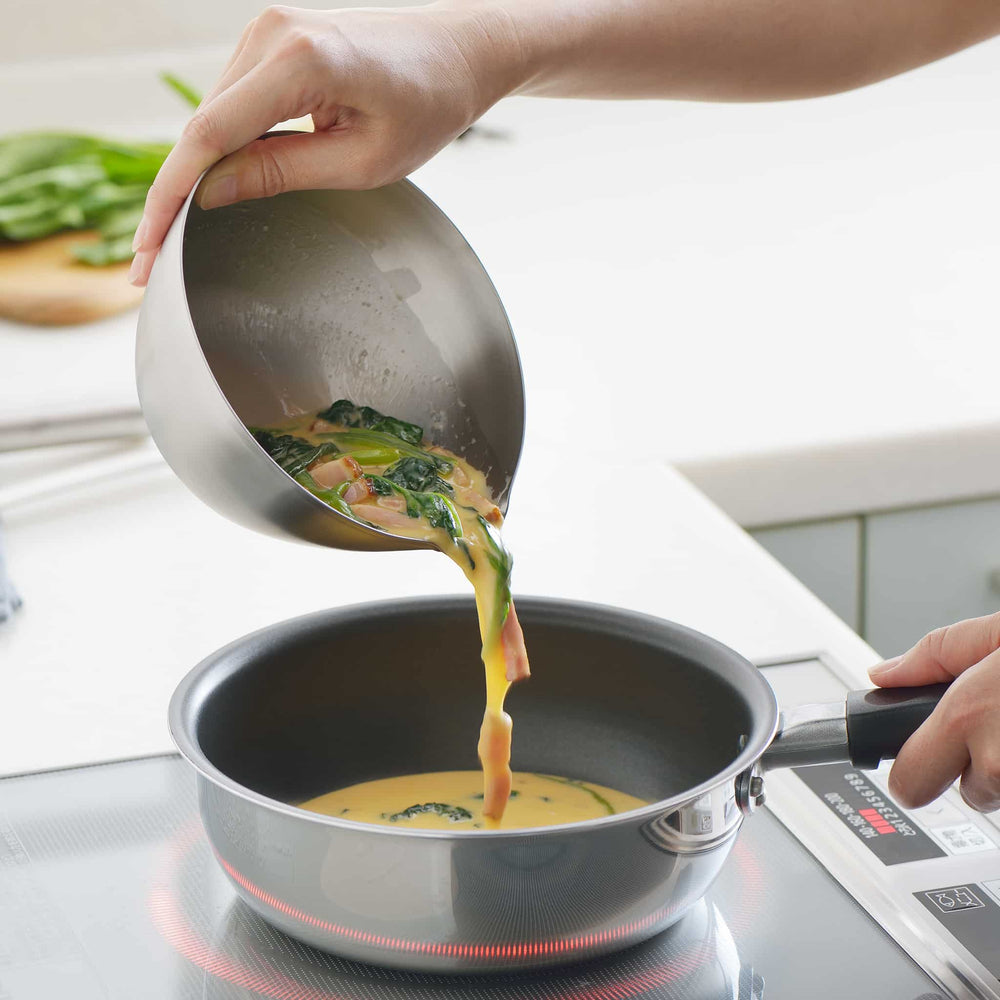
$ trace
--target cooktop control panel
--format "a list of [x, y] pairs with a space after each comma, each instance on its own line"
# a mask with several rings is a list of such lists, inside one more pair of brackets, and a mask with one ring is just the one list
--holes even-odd
[[[919, 963], [946, 988], [964, 996], [1000, 998], [1000, 813], [983, 816], [965, 804], [955, 786], [936, 802], [920, 809], [903, 809], [888, 794], [889, 761], [874, 772], [861, 771], [848, 764], [826, 764], [766, 773], [767, 806], [818, 860]], [[845, 673], [823, 655], [759, 665], [782, 705], [840, 700], [849, 689]]]

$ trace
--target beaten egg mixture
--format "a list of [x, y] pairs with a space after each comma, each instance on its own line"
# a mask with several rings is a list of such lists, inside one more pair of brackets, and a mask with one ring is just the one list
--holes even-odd
[[477, 748], [483, 772], [449, 772], [388, 778], [332, 792], [303, 804], [304, 808], [366, 822], [434, 828], [501, 828], [548, 825], [592, 818], [645, 805], [641, 800], [601, 786], [545, 775], [510, 772], [512, 722], [503, 705], [511, 683], [529, 676], [527, 653], [510, 592], [511, 558], [498, 533], [504, 518], [491, 497], [485, 475], [455, 453], [424, 441], [423, 428], [343, 399], [320, 411], [297, 418], [279, 427], [251, 429], [258, 443], [297, 482], [341, 514], [391, 533], [428, 541], [458, 564], [475, 589], [486, 681], [486, 705]]
[[506, 829], [547, 826], [593, 819], [634, 809], [647, 804], [644, 800], [597, 784], [541, 774], [515, 772], [512, 777], [512, 788], [500, 823], [490, 823], [483, 812], [484, 800], [481, 773], [474, 771], [450, 771], [402, 776], [365, 782], [325, 794], [301, 804], [301, 808], [354, 821], [411, 828], [452, 830], [497, 828]]

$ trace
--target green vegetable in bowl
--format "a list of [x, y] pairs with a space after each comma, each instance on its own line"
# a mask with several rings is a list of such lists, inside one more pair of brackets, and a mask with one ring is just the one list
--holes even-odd
[[349, 400], [341, 399], [334, 402], [331, 406], [317, 414], [318, 418], [333, 424], [338, 424], [352, 428], [361, 428], [390, 435], [414, 446], [419, 446], [423, 438], [423, 429], [418, 425], [387, 416], [368, 406], [357, 406]]
[[346, 517], [354, 517], [350, 507], [342, 498], [338, 490], [328, 490], [319, 486], [306, 470], [294, 476], [296, 481], [319, 499]]
[[409, 455], [400, 459], [385, 470], [384, 477], [407, 489], [428, 492], [442, 493], [450, 496], [453, 492], [453, 486], [439, 475], [440, 467], [431, 455], [425, 456]]
[[[334, 441], [343, 451], [359, 456], [359, 462], [363, 464], [370, 464], [360, 458], [361, 454], [372, 453], [379, 459], [387, 458], [393, 462], [401, 455], [416, 457], [432, 465], [439, 473], [446, 474], [451, 472], [455, 464], [443, 456], [422, 450], [388, 434], [371, 430], [358, 429], [353, 430], [326, 432], [317, 432], [313, 435], [318, 439]], [[376, 459], [371, 464], [388, 464]]]
[[296, 436], [285, 434], [278, 434], [262, 429], [253, 429], [252, 433], [257, 441], [277, 464], [294, 478], [321, 457], [338, 454], [339, 450], [335, 444], [327, 443], [316, 445]]

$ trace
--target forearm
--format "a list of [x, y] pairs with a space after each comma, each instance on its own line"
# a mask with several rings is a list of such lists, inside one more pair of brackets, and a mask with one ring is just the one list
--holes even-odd
[[658, 98], [737, 101], [776, 100], [816, 96], [855, 88], [931, 62], [1000, 32], [1000, 0], [470, 0], [444, 0], [448, 6], [478, 11], [483, 27], [483, 48], [475, 53], [492, 78], [485, 83], [486, 89], [535, 95], [604, 98]]
[[[463, 132], [495, 102], [510, 93], [601, 98], [662, 98], [716, 100], [772, 100], [811, 96], [857, 87], [941, 57], [1000, 31], [1000, 0], [437, 0], [425, 6], [320, 11], [271, 6], [245, 28], [229, 63], [166, 159], [148, 195], [143, 219], [136, 232], [131, 280], [144, 285], [167, 229], [203, 171], [215, 167], [198, 192], [203, 210], [292, 190], [323, 188], [355, 190], [383, 186], [409, 174]], [[311, 114], [315, 133], [255, 141], [276, 123]]]

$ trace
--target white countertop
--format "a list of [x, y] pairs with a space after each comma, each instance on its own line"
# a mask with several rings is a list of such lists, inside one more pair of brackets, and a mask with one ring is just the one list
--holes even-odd
[[[876, 88], [820, 101], [760, 107], [510, 100], [489, 113], [489, 130], [455, 144], [416, 175], [479, 251], [511, 315], [524, 362], [529, 412], [527, 451], [515, 487], [508, 534], [516, 559], [515, 591], [602, 601], [659, 614], [708, 632], [755, 659], [827, 650], [858, 676], [876, 657], [853, 633], [665, 462], [722, 474], [721, 489], [749, 508], [805, 517], [816, 504], [862, 504], [870, 496], [918, 502], [930, 473], [924, 440], [939, 440], [951, 494], [1000, 491], [1000, 462], [983, 463], [1000, 425], [995, 283], [1000, 153], [1000, 43], [992, 43]], [[178, 678], [204, 655], [251, 628], [333, 604], [464, 588], [449, 562], [433, 553], [351, 554], [291, 545], [233, 527], [191, 497], [164, 467], [6, 510], [9, 561], [26, 605], [0, 632], [0, 770], [4, 773], [166, 749], [165, 703]], [[226, 53], [214, 51], [0, 69], [0, 95], [33, 94], [0, 106], [2, 129], [63, 126], [162, 136], [179, 128], [184, 115], [153, 79], [162, 66], [205, 86]], [[132, 314], [92, 326], [59, 332], [0, 325], [0, 420], [133, 403]], [[600, 516], [610, 502], [600, 490], [589, 492], [566, 523], [542, 507], [547, 447], [562, 448], [584, 426], [609, 466], [639, 469], [656, 497], [648, 524], [632, 515], [628, 533]], [[837, 462], [867, 441], [873, 468], [895, 454], [894, 477], [836, 476]], [[827, 488], [798, 489], [796, 448], [826, 468]], [[594, 398], [624, 403], [626, 431], [591, 420]], [[9, 458], [0, 464], [0, 489], [50, 460]], [[787, 468], [779, 499], [768, 477], [770, 454]], [[978, 441], [963, 466], [950, 443]]]
[[[1000, 41], [995, 40], [934, 65], [861, 91], [815, 101], [759, 105], [508, 100], [489, 113], [487, 131], [452, 145], [414, 177], [445, 209], [481, 255], [504, 300], [523, 352], [531, 420], [563, 438], [587, 416], [594, 393], [628, 400], [635, 453], [677, 463], [746, 524], [1000, 492], [994, 441], [1000, 439], [996, 279], [1000, 156]], [[207, 86], [227, 52], [219, 49], [0, 68], [0, 128], [75, 126], [116, 133], [170, 136], [184, 121], [184, 110], [154, 77], [163, 66]], [[89, 327], [54, 332], [0, 324], [0, 423], [35, 411], [133, 403], [131, 315]], [[808, 476], [785, 476], [778, 495], [772, 473], [816, 458]], [[839, 474], [845, 455], [864, 465], [848, 477]], [[30, 105], [15, 96], [29, 87]], [[893, 455], [891, 476], [880, 472]]]
[[[375, 599], [466, 591], [465, 580], [451, 562], [435, 552], [349, 553], [278, 541], [232, 525], [196, 500], [165, 467], [59, 493], [47, 501], [10, 507], [5, 519], [10, 569], [24, 598], [24, 607], [0, 629], [0, 774], [161, 751], [170, 747], [165, 718], [168, 699], [179, 678], [204, 656], [242, 634], [276, 621], [326, 607]], [[863, 680], [863, 668], [878, 659], [859, 638], [679, 474], [664, 467], [649, 473], [660, 527], [646, 535], [641, 523], [624, 536], [616, 523], [600, 518], [606, 501], [588, 491], [567, 520], [556, 519], [543, 507], [544, 449], [527, 446], [505, 534], [515, 555], [515, 591], [615, 604], [673, 619], [712, 635], [752, 658], [770, 658], [826, 650]]]

